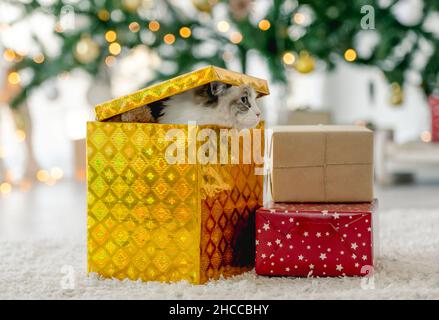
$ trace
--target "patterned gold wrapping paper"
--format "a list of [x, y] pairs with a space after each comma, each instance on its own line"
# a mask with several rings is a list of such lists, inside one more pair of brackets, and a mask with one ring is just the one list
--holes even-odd
[[269, 95], [269, 90], [266, 80], [253, 77], [213, 66], [210, 66], [194, 71], [140, 90], [131, 94], [97, 105], [95, 108], [97, 120], [101, 121], [116, 115], [136, 108], [174, 95], [214, 81], [218, 81], [233, 85], [237, 85], [248, 84], [252, 86], [258, 94], [258, 96]]
[[[87, 128], [87, 171], [88, 187], [87, 196], [88, 218], [88, 271], [97, 273], [105, 277], [164, 281], [187, 280], [195, 284], [203, 283], [210, 279], [234, 275], [250, 269], [254, 266], [254, 213], [262, 204], [262, 176], [255, 175], [255, 164], [169, 164], [165, 158], [165, 150], [172, 141], [166, 141], [165, 136], [168, 129], [180, 129], [188, 135], [188, 126], [142, 123], [89, 122]], [[218, 133], [220, 128], [212, 127]]]

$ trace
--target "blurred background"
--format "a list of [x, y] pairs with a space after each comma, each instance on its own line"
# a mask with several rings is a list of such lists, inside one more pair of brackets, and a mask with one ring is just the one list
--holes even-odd
[[[269, 80], [271, 95], [262, 99], [264, 116], [268, 124], [355, 124], [371, 127], [376, 133], [376, 174], [378, 195], [382, 195], [384, 208], [401, 201], [401, 206], [411, 201], [413, 205], [438, 205], [434, 200], [439, 191], [439, 2], [434, 0], [336, 0], [328, 1], [306, 0], [94, 0], [0, 0], [0, 236], [12, 237], [18, 234], [58, 232], [73, 222], [67, 216], [81, 216], [75, 220], [82, 232], [85, 226], [85, 122], [94, 119], [93, 105], [160, 81], [211, 64], [263, 78]], [[29, 217], [29, 211], [41, 213]]]

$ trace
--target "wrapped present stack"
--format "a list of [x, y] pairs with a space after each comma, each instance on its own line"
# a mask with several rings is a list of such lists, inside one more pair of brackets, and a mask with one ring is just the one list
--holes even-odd
[[[105, 120], [125, 112], [214, 81], [219, 81], [232, 85], [249, 84], [261, 96], [268, 94], [267, 81], [211, 66], [178, 77], [97, 106], [96, 113], [98, 121], [89, 122], [87, 129], [87, 162], [88, 250], [88, 270], [104, 277], [122, 279], [162, 281], [166, 282], [184, 280], [197, 284], [222, 277], [241, 273], [254, 268], [254, 226], [256, 209], [262, 205], [263, 180], [261, 175], [255, 175], [256, 163], [240, 164], [201, 164], [188, 161], [189, 154], [188, 147], [189, 142], [196, 144], [196, 151], [204, 141], [194, 138], [202, 128], [198, 126], [146, 123], [105, 122]], [[188, 139], [185, 143], [185, 161], [172, 164], [166, 161], [166, 151], [172, 142], [165, 136], [171, 129], [178, 130]], [[216, 126], [201, 126], [208, 127], [217, 133], [222, 129]]]
[[373, 133], [368, 129], [356, 126], [320, 126], [284, 126], [274, 127], [269, 143], [270, 169], [267, 179], [270, 198], [256, 213], [256, 272], [261, 275], [278, 276], [363, 276], [370, 273], [374, 260], [373, 226], [377, 202], [373, 198]]

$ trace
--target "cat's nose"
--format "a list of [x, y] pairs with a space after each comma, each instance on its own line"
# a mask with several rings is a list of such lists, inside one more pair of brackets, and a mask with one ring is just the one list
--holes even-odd
[[259, 117], [261, 114], [261, 112], [256, 112], [256, 116]]

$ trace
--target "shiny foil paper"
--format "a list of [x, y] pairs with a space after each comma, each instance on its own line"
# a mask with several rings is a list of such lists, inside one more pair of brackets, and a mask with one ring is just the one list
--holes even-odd
[[[187, 280], [195, 284], [203, 283], [210, 279], [217, 279], [221, 276], [231, 276], [251, 269], [254, 265], [254, 216], [256, 209], [262, 205], [262, 176], [255, 175], [255, 164], [170, 164], [166, 161], [165, 154], [170, 142], [164, 138], [169, 129], [179, 129], [188, 136], [188, 126], [142, 123], [89, 122], [87, 128], [87, 156], [88, 258], [88, 271], [110, 278], [168, 282], [172, 281]], [[213, 127], [216, 133], [221, 129]], [[197, 141], [197, 148], [203, 142]]]

